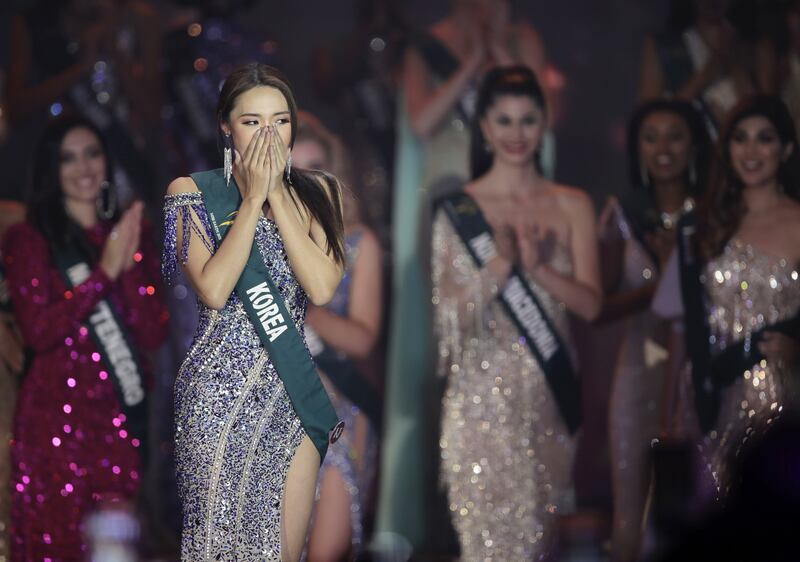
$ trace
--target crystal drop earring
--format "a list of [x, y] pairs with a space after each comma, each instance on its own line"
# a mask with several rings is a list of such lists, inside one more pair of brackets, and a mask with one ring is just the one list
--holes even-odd
[[223, 171], [226, 185], [229, 186], [232, 173], [232, 142], [230, 133], [226, 133], [224, 137], [223, 164]]

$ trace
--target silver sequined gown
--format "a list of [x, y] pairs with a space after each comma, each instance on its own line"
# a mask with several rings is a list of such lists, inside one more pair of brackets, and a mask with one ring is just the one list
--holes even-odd
[[[763, 327], [796, 315], [800, 309], [800, 285], [797, 266], [733, 239], [726, 246], [721, 255], [709, 262], [705, 272], [705, 285], [710, 301], [709, 319], [712, 347], [716, 353], [729, 345], [742, 340]], [[782, 411], [793, 404], [795, 394], [790, 392], [791, 384], [800, 374], [765, 360], [742, 373], [733, 384], [722, 391], [720, 412], [714, 429], [702, 438], [699, 446], [705, 476], [713, 494], [723, 499], [730, 489], [730, 466], [747, 441], [756, 440]]]
[[[184, 561], [276, 561], [280, 559], [280, 519], [285, 480], [290, 462], [305, 433], [286, 391], [238, 297], [233, 293], [222, 310], [211, 310], [198, 299], [199, 323], [193, 343], [179, 371], [175, 385], [175, 452], [179, 491], [183, 512], [181, 556]], [[261, 217], [256, 230], [256, 243], [298, 329], [302, 335], [307, 297], [292, 273], [280, 234], [274, 222]], [[184, 240], [193, 243], [213, 240], [201, 194], [187, 193], [165, 197], [165, 274], [176, 268], [175, 261], [186, 256], [186, 248], [175, 248], [176, 216], [183, 216]], [[202, 228], [194, 229], [188, 219], [190, 210], [198, 217]]]
[[[441, 477], [447, 493], [450, 511], [465, 561], [501, 560], [508, 561], [539, 560], [551, 550], [555, 536], [556, 515], [572, 509], [571, 474], [575, 445], [564, 424], [543, 373], [528, 347], [520, 341], [520, 334], [493, 294], [495, 289], [486, 270], [478, 270], [446, 215], [440, 211], [434, 220], [432, 257], [434, 320], [439, 356], [438, 373], [447, 378], [440, 439]], [[545, 291], [531, 283], [564, 341], [571, 348], [566, 310]], [[573, 272], [568, 248], [558, 246], [549, 265], [566, 275]]]

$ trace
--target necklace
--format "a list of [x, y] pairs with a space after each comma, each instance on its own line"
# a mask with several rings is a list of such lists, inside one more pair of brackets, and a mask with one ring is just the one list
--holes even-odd
[[674, 229], [681, 217], [694, 209], [695, 205], [694, 201], [692, 197], [687, 197], [684, 201], [682, 207], [676, 211], [670, 213], [668, 212], [661, 212], [660, 216], [662, 227], [666, 230], [670, 230]]

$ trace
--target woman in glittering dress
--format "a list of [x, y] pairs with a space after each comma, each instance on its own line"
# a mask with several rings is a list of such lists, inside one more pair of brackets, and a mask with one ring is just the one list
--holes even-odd
[[[377, 461], [377, 426], [380, 414], [380, 401], [373, 382], [366, 377], [355, 362], [366, 360], [374, 349], [380, 332], [382, 313], [382, 263], [380, 247], [375, 233], [361, 221], [358, 202], [350, 194], [345, 194], [343, 201], [346, 252], [347, 258], [344, 276], [331, 302], [324, 307], [309, 305], [306, 320], [306, 337], [339, 418], [345, 422], [345, 430], [336, 446], [331, 448], [320, 470], [318, 498], [315, 504], [312, 528], [309, 535], [308, 558], [310, 562], [356, 559], [365, 546], [364, 523]], [[306, 169], [333, 170], [344, 167], [339, 161], [345, 158], [341, 142], [312, 115], [301, 113], [299, 129], [292, 152], [294, 164]]]
[[659, 436], [666, 355], [665, 324], [649, 308], [661, 269], [674, 247], [676, 226], [681, 216], [692, 210], [706, 180], [711, 147], [702, 118], [688, 102], [673, 100], [660, 100], [642, 105], [633, 115], [628, 128], [628, 148], [631, 183], [635, 188], [619, 200], [614, 197], [609, 200], [599, 222], [605, 253], [603, 269], [608, 291], [598, 322], [625, 321], [624, 335], [618, 357], [611, 391], [609, 423], [614, 517], [613, 521], [612, 558], [618, 561], [638, 560], [645, 508], [652, 467], [650, 461], [650, 443]]
[[[697, 235], [685, 251], [687, 256], [697, 255], [697, 276], [692, 274], [690, 258], [683, 258], [683, 290], [679, 292], [677, 258], [670, 263], [671, 281], [665, 275], [653, 306], [665, 316], [684, 315], [687, 333], [686, 345], [692, 362], [691, 375], [684, 380], [683, 428], [697, 440], [703, 469], [705, 500], [726, 498], [736, 483], [731, 480], [733, 466], [748, 444], [758, 440], [777, 417], [796, 407], [797, 378], [800, 373], [800, 333], [796, 322], [800, 308], [800, 159], [795, 128], [787, 108], [778, 97], [760, 96], [744, 99], [734, 110], [720, 142], [720, 170], [710, 185], [707, 202], [698, 218]], [[683, 310], [671, 311], [670, 302], [683, 303]], [[691, 315], [695, 308], [702, 309], [698, 318]], [[694, 297], [693, 285], [697, 284], [699, 298]]]
[[[84, 558], [81, 522], [101, 501], [134, 500], [142, 481], [141, 441], [146, 431], [146, 417], [130, 415], [128, 396], [120, 392], [119, 363], [95, 338], [94, 318], [105, 305], [117, 315], [117, 333], [129, 341], [129, 351], [138, 352], [139, 391], [146, 395], [148, 366], [142, 351], [156, 349], [165, 338], [167, 317], [158, 287], [159, 261], [148, 228], [142, 222], [142, 207], [139, 202], [123, 213], [114, 209], [108, 196], [111, 169], [103, 139], [95, 127], [84, 118], [66, 117], [49, 124], [35, 154], [33, 180], [27, 222], [10, 227], [3, 241], [4, 265], [13, 309], [26, 344], [35, 354], [19, 390], [14, 421], [12, 523], [11, 538], [12, 560], [76, 560]], [[67, 252], [75, 252], [81, 257], [85, 279], [67, 277], [61, 261]]]
[[523, 278], [534, 293], [570, 361], [573, 354], [568, 325], [568, 311], [588, 321], [599, 314], [601, 297], [594, 209], [588, 196], [578, 189], [557, 184], [542, 177], [536, 161], [545, 122], [544, 97], [533, 73], [524, 66], [492, 69], [481, 86], [472, 134], [472, 179], [463, 189], [486, 219], [494, 235], [496, 254], [479, 269], [446, 212], [439, 210], [434, 219], [432, 251], [434, 327], [438, 342], [439, 374], [447, 379], [440, 440], [441, 475], [464, 560], [538, 560], [554, 549], [556, 515], [571, 510], [571, 470], [576, 442], [539, 361], [501, 303], [512, 274]]
[[[183, 507], [182, 560], [298, 560], [304, 544], [319, 469], [333, 425], [322, 428], [302, 417], [309, 396], [327, 413], [332, 411], [302, 339], [307, 301], [321, 307], [332, 298], [344, 271], [345, 256], [339, 185], [333, 177], [319, 172], [306, 172], [291, 166], [289, 154], [297, 128], [297, 108], [286, 80], [272, 67], [251, 63], [232, 72], [221, 89], [217, 113], [226, 159], [225, 168], [177, 179], [170, 184], [165, 203], [166, 227], [165, 260], [167, 275], [180, 263], [197, 294], [200, 317], [196, 337], [178, 373], [175, 387], [176, 453], [179, 492]], [[251, 312], [262, 297], [241, 296], [237, 284], [256, 268], [262, 268], [257, 277], [273, 284], [258, 325], [251, 321]], [[234, 211], [216, 218], [214, 197], [234, 197]], [[278, 358], [287, 358], [284, 342], [293, 342], [289, 360], [304, 369], [277, 369]], [[285, 314], [268, 313], [281, 297], [285, 305]], [[265, 325], [283, 330], [264, 336]], [[297, 380], [305, 385], [297, 394]]]

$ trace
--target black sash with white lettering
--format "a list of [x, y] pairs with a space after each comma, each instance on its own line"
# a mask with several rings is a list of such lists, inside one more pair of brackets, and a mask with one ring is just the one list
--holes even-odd
[[695, 404], [700, 428], [705, 432], [711, 431], [715, 426], [721, 403], [720, 397], [722, 390], [737, 380], [744, 372], [765, 358], [758, 348], [758, 343], [765, 332], [780, 332], [796, 339], [800, 333], [800, 315], [763, 327], [741, 341], [729, 345], [720, 353], [712, 353], [707, 311], [707, 298], [702, 277], [705, 263], [694, 251], [692, 239], [696, 229], [694, 212], [683, 217], [679, 223], [678, 252], [680, 268], [681, 292], [684, 308], [687, 353], [690, 359], [693, 385], [695, 393]]
[[[103, 299], [98, 303], [85, 324], [100, 353], [103, 364], [109, 375], [126, 418], [125, 426], [131, 437], [139, 440], [140, 444], [138, 448], [142, 456], [146, 458], [147, 448], [146, 444], [148, 412], [148, 400], [142, 366], [135, 348], [131, 343], [131, 338], [124, 323], [117, 313], [110, 299]], [[91, 275], [91, 270], [81, 251], [75, 245], [54, 251], [54, 259], [69, 289], [84, 282]]]
[[[581, 423], [581, 386], [570, 359], [558, 333], [554, 328], [545, 310], [518, 268], [514, 266], [505, 285], [498, 296], [506, 311], [527, 342], [529, 348], [540, 365], [560, 411], [570, 432], [575, 434]], [[440, 200], [439, 204], [448, 216], [478, 267], [482, 267], [497, 254], [490, 226], [485, 219], [477, 204], [466, 194], [461, 192]]]
[[[343, 428], [324, 388], [303, 339], [298, 331], [279, 291], [272, 280], [258, 248], [254, 240], [247, 263], [236, 285], [236, 290], [285, 388], [295, 410], [306, 432], [319, 452], [321, 462], [325, 456], [328, 444], [336, 441], [341, 434]], [[236, 184], [227, 186], [221, 169], [192, 174], [192, 178], [200, 189], [217, 243], [221, 242], [230, 227], [241, 204], [241, 197]]]

